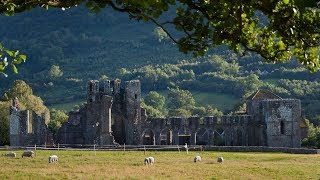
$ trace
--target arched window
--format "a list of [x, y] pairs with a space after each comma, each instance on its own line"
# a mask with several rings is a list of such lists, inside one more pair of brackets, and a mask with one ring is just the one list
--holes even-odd
[[282, 135], [285, 134], [285, 126], [284, 121], [281, 121], [280, 124], [280, 132]]

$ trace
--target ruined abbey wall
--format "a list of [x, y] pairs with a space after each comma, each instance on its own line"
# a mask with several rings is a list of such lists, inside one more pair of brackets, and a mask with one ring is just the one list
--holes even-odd
[[68, 122], [64, 123], [58, 132], [57, 138], [57, 142], [63, 144], [98, 144], [103, 145], [126, 144], [139, 145], [143, 144], [148, 145], [156, 145], [192, 144], [230, 146], [245, 146], [300, 147], [300, 141], [304, 136], [302, 132], [306, 132], [306, 128], [300, 126], [302, 121], [301, 112], [300, 101], [293, 99], [283, 99], [269, 91], [265, 90], [259, 90], [247, 99], [247, 114], [217, 117], [197, 117], [183, 118], [179, 117], [147, 119], [146, 110], [140, 107], [141, 91], [140, 81], [136, 80], [123, 82], [119, 80], [105, 81], [99, 81], [93, 80], [88, 82], [87, 97], [87, 103], [81, 108], [79, 112], [70, 112]]
[[[58, 133], [57, 138], [57, 142], [63, 144], [95, 144], [106, 145], [119, 143], [134, 144], [139, 144], [141, 133], [141, 119], [143, 119], [141, 115], [140, 98], [141, 100], [141, 89], [139, 81], [128, 81], [123, 83], [119, 80], [107, 81], [101, 81], [101, 82], [93, 80], [88, 82], [87, 97], [87, 103], [77, 112], [71, 112], [69, 118], [68, 122], [64, 123]], [[72, 123], [76, 117], [78, 123]]]
[[50, 133], [49, 132], [45, 123], [45, 117], [43, 113], [40, 117], [34, 111], [28, 110], [19, 110], [19, 109], [15, 107], [11, 107], [10, 122], [10, 145], [12, 146], [16, 146], [37, 145], [52, 144], [53, 140], [52, 134]]
[[299, 100], [291, 99], [283, 99], [281, 100], [264, 100], [261, 105], [262, 107], [262, 113], [264, 118], [264, 122], [266, 123], [267, 146], [278, 147], [299, 147], [301, 142], [300, 141], [300, 131], [299, 122], [301, 115], [301, 109]]

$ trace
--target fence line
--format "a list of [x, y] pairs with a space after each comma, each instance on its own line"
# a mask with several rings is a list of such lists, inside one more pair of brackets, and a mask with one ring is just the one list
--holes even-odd
[[[18, 149], [27, 150], [34, 150], [35, 148], [38, 150], [62, 150], [71, 151], [75, 150], [80, 151], [125, 151], [141, 151], [186, 151], [185, 145], [117, 145], [119, 146], [111, 145], [104, 146], [92, 145], [81, 145], [59, 144], [59, 146], [53, 146], [49, 147], [48, 145], [19, 146], [20, 147], [14, 146], [0, 146], [0, 150], [20, 150]], [[253, 146], [210, 146], [192, 145], [188, 145], [188, 151], [211, 151], [234, 152], [279, 152], [299, 154], [320, 154], [320, 149], [298, 148], [275, 147]]]

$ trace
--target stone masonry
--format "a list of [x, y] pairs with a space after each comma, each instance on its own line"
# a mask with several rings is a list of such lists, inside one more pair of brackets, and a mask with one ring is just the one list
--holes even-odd
[[45, 122], [45, 113], [41, 114], [41, 116], [37, 115], [34, 111], [30, 110], [20, 110], [18, 100], [19, 99], [15, 98], [11, 107], [10, 108], [10, 146], [19, 146], [36, 145], [53, 144], [53, 138], [52, 133], [50, 133]]
[[119, 79], [103, 81], [92, 80], [88, 82], [87, 95], [87, 102], [78, 112], [70, 112], [68, 122], [64, 123], [59, 130], [56, 139], [59, 144], [88, 144], [111, 145], [119, 144], [140, 145], [156, 145], [192, 144], [230, 146], [258, 146], [281, 147], [300, 147], [300, 143], [302, 138], [306, 137], [307, 129], [305, 123], [305, 119], [301, 117], [301, 109], [300, 100], [294, 99], [283, 99], [267, 90], [260, 90], [250, 96], [246, 101], [247, 109], [245, 114], [229, 116], [215, 117], [195, 117], [183, 118], [179, 117], [147, 119], [145, 110], [140, 107], [141, 91], [140, 81], [136, 80], [128, 81], [122, 83]]
[[140, 144], [141, 128], [141, 122], [144, 122], [146, 117], [141, 115], [142, 108], [140, 106], [141, 92], [140, 81], [135, 80], [122, 83], [117, 79], [112, 81], [101, 81], [101, 82], [94, 80], [88, 82], [87, 97], [87, 103], [77, 112], [70, 112], [68, 122], [64, 123], [58, 132], [57, 138], [57, 142], [61, 144], [88, 144], [113, 145], [118, 143], [123, 144], [123, 143], [130, 144]]

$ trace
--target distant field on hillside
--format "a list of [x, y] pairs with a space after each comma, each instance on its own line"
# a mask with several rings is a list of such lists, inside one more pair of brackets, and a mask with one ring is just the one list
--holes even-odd
[[[184, 152], [174, 152], [162, 151], [158, 152], [148, 151], [145, 155], [143, 151], [97, 151], [96, 154], [92, 151], [64, 151], [36, 150], [37, 157], [33, 159], [29, 158], [21, 158], [22, 151], [17, 151], [18, 157], [13, 159], [1, 156], [2, 167], [0, 169], [0, 179], [154, 179], [222, 179], [319, 179], [320, 175], [320, 155], [304, 155], [277, 153], [245, 153], [223, 152], [189, 152], [189, 155]], [[144, 157], [153, 156], [156, 162], [153, 166], [147, 166], [143, 165]], [[48, 155], [56, 154], [59, 158], [59, 162], [55, 164], [48, 164]], [[202, 155], [202, 161], [194, 164], [193, 159], [195, 155]], [[223, 164], [216, 163], [217, 156], [223, 156], [225, 160]], [[6, 151], [0, 151], [1, 155]]]
[[54, 109], [67, 111], [67, 112], [72, 110], [75, 106], [75, 105], [79, 105], [79, 106], [83, 103], [85, 102], [85, 98], [84, 100], [67, 103], [59, 104], [56, 104], [48, 107], [51, 109]]
[[[219, 93], [214, 93], [202, 92], [196, 91], [198, 92], [190, 92], [192, 93], [194, 98], [195, 98], [196, 104], [198, 106], [205, 106], [210, 105], [217, 108], [219, 110], [224, 112], [227, 111], [231, 110], [235, 105], [235, 104], [239, 102], [240, 98], [235, 97], [227, 94]], [[168, 92], [169, 91], [156, 91], [167, 98]]]
[[198, 92], [192, 92], [194, 97], [196, 101], [196, 105], [201, 106], [211, 105], [215, 107], [221, 111], [227, 111], [232, 109], [236, 103], [238, 103], [240, 99], [236, 97], [234, 97], [230, 95], [220, 93], [216, 93]]

